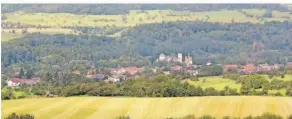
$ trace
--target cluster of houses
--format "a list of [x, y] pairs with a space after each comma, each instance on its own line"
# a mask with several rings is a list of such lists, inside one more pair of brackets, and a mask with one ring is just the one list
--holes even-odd
[[[233, 64], [229, 64], [223, 65], [223, 71], [226, 72], [230, 71], [231, 70], [235, 70], [239, 73], [244, 74], [255, 73], [259, 73], [273, 71], [281, 69], [279, 68], [283, 68], [286, 66], [283, 64], [276, 64], [272, 65], [266, 64], [260, 64], [256, 65], [249, 63], [248, 64], [241, 66], [242, 65]], [[287, 65], [287, 67], [292, 67], [292, 62], [289, 62]]]
[[14, 78], [9, 78], [6, 80], [7, 86], [13, 86], [28, 85], [34, 85], [40, 82], [40, 77], [33, 77], [35, 78], [28, 79]]
[[[102, 73], [104, 71], [97, 71], [97, 69], [91, 69], [87, 71], [86, 77], [89, 78], [98, 79], [102, 79], [106, 81], [107, 82], [117, 82], [123, 80], [125, 80], [131, 78], [135, 78], [135, 75], [137, 78], [137, 74], [141, 72], [144, 68], [142, 67], [132, 66], [130, 67], [112, 68], [104, 68], [104, 70], [108, 71], [108, 74]], [[81, 72], [79, 70], [76, 70], [72, 71], [72, 74], [81, 75]]]
[[[177, 72], [194, 76], [199, 74], [201, 65], [194, 65], [192, 59], [190, 55], [183, 57], [182, 53], [178, 53], [177, 57], [172, 55], [173, 56], [167, 56], [163, 54], [160, 54], [158, 60], [157, 58], [157, 62], [166, 62], [170, 64], [170, 67], [166, 68], [167, 67], [158, 67], [150, 68], [155, 74], [158, 70], [162, 72], [167, 75], [171, 75]], [[143, 70], [145, 70], [145, 67], [131, 66], [127, 67], [113, 68], [106, 68], [102, 71], [95, 69], [91, 69], [86, 71], [88, 72], [84, 75], [88, 78], [98, 79], [103, 80], [106, 82], [118, 82], [123, 80], [134, 79], [140, 76], [141, 76]], [[256, 65], [249, 63], [245, 65], [229, 64], [222, 65], [220, 64], [217, 65], [222, 66], [223, 72], [236, 71], [236, 73], [244, 74], [257, 73], [272, 71], [277, 70], [278, 70], [286, 65], [282, 64], [276, 64], [272, 65], [266, 64], [260, 64]], [[32, 85], [36, 84], [40, 82], [40, 78], [36, 76], [36, 78], [27, 79], [13, 78], [9, 78], [6, 82], [8, 86], [18, 86], [23, 84], [28, 85]], [[80, 70], [75, 70], [70, 73], [77, 75], [82, 75]], [[287, 64], [288, 67], [292, 67], [292, 62], [291, 62]], [[204, 66], [208, 66], [212, 64], [210, 61]]]

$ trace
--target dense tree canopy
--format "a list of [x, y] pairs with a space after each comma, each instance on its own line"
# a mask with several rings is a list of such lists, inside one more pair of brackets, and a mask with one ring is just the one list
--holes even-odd
[[24, 37], [6, 42], [2, 42], [2, 68], [6, 71], [15, 64], [41, 66], [43, 70], [45, 66], [63, 67], [69, 67], [76, 62], [84, 62], [85, 67], [99, 66], [103, 67], [134, 66], [144, 66], [153, 63], [160, 53], [164, 53], [167, 55], [175, 54], [179, 52], [186, 54], [190, 53], [194, 60], [195, 64], [204, 64], [209, 61], [220, 63], [232, 63], [243, 64], [247, 62], [260, 63], [270, 63], [268, 64], [280, 63], [284, 64], [292, 61], [292, 40], [289, 39], [292, 37], [292, 24], [289, 22], [273, 22], [262, 24], [239, 23], [227, 24], [202, 22], [198, 21], [194, 22], [173, 22], [157, 24], [150, 24], [138, 26], [130, 29], [126, 32], [122, 32], [122, 37], [117, 38], [82, 35], [57, 35], [29, 34]]

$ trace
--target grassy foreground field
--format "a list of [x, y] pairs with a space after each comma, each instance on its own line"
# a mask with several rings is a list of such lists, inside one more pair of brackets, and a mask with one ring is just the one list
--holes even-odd
[[265, 112], [269, 112], [280, 115], [284, 117], [292, 113], [292, 97], [267, 97], [245, 96], [227, 96], [225, 97], [219, 96], [213, 97], [189, 97], [167, 98], [137, 98], [115, 97], [76, 97], [44, 98], [38, 98], [2, 101], [2, 118], [13, 112], [22, 113], [30, 113], [35, 115], [36, 119], [111, 119], [120, 116], [129, 116], [133, 119], [159, 119], [169, 117], [182, 117], [191, 114], [198, 116], [206, 114], [218, 117], [227, 116], [242, 117], [250, 115], [259, 115]]

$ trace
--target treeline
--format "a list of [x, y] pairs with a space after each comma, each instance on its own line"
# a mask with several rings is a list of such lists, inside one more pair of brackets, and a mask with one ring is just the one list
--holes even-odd
[[[282, 116], [270, 113], [264, 113], [258, 116], [247, 116], [242, 119], [285, 119]], [[216, 119], [216, 117], [208, 115], [204, 115], [199, 117], [197, 117], [194, 115], [189, 115], [182, 117], [178, 118], [170, 117], [165, 119]], [[13, 113], [4, 118], [7, 119], [34, 119], [34, 116], [30, 114], [21, 115], [15, 114], [17, 113]], [[131, 119], [130, 116], [120, 116], [116, 118], [114, 119]], [[221, 118], [224, 119], [241, 119], [237, 117], [225, 116]], [[286, 119], [292, 119], [292, 114], [288, 116], [287, 115]]]
[[5, 119], [35, 119], [33, 115], [29, 114], [21, 114], [11, 113], [11, 114], [4, 118]]
[[[282, 116], [270, 113], [264, 113], [258, 116], [248, 116], [241, 118], [237, 117], [225, 116], [220, 119], [292, 119], [292, 114], [288, 116], [285, 118], [282, 117]], [[197, 117], [194, 115], [188, 115], [186, 116], [177, 118], [173, 117], [165, 118], [168, 119], [217, 119], [219, 118], [209, 115], [205, 115]], [[119, 116], [121, 117], [117, 117], [116, 119], [131, 119], [130, 116]]]
[[[145, 66], [153, 63], [161, 52], [167, 55], [175, 54], [179, 52], [186, 54], [190, 53], [193, 58], [195, 64], [205, 64], [208, 60], [217, 63], [231, 64], [229, 63], [244, 64], [249, 61], [256, 64], [263, 63], [271, 64], [278, 63], [284, 64], [288, 62], [292, 62], [292, 41], [288, 38], [292, 37], [291, 31], [292, 25], [290, 22], [274, 22], [262, 24], [238, 23], [230, 24], [226, 24], [202, 22], [173, 22], [157, 24], [151, 24], [138, 26], [129, 30], [128, 32], [124, 32], [120, 38], [102, 37], [87, 35], [63, 35], [59, 34], [55, 35], [31, 34], [18, 39], [2, 42], [2, 52], [1, 56], [2, 62], [1, 67], [5, 73], [13, 67], [23, 65], [29, 65], [26, 67], [38, 67], [37, 71], [53, 65], [57, 67], [67, 67], [68, 63], [83, 61], [88, 63], [92, 66], [106, 66], [110, 67], [127, 66]], [[88, 28], [83, 31], [88, 33]], [[121, 58], [126, 56], [128, 58]]]
[[[271, 90], [277, 90], [286, 89], [286, 95], [288, 96], [292, 96], [292, 81], [285, 81], [278, 79], [274, 79], [273, 80], [271, 76], [270, 79], [272, 79], [271, 82], [270, 82], [264, 77], [260, 75], [253, 75], [243, 76], [236, 74], [226, 74], [222, 77], [227, 78], [228, 78], [235, 81], [236, 83], [241, 84], [240, 93], [243, 95], [268, 95], [268, 91]], [[279, 96], [283, 95], [279, 92], [278, 92], [274, 95]], [[260, 89], [262, 91], [256, 91]], [[284, 78], [283, 76], [282, 78]]]
[[52, 94], [60, 96], [77, 96], [81, 95], [98, 96], [119, 96], [142, 97], [178, 97], [201, 96], [223, 96], [246, 95], [261, 95], [284, 96], [279, 92], [272, 94], [267, 93], [270, 90], [277, 90], [286, 89], [286, 96], [292, 96], [292, 81], [288, 81], [274, 80], [271, 82], [268, 81], [263, 77], [259, 75], [252, 75], [235, 78], [233, 77], [237, 77], [236, 75], [232, 76], [225, 76], [225, 78], [230, 78], [240, 84], [242, 84], [240, 90], [231, 88], [227, 86], [222, 90], [216, 90], [215, 88], [211, 87], [203, 89], [199, 86], [194, 86], [182, 80], [177, 79], [161, 74], [152, 77], [141, 77], [134, 80], [128, 80], [117, 83], [104, 83], [103, 80], [96, 80], [83, 78], [79, 77], [80, 78], [74, 77], [78, 80], [65, 79], [71, 84], [63, 85], [59, 85], [52, 81], [51, 83], [47, 82], [32, 86], [21, 86], [15, 89], [9, 88], [6, 91], [2, 90], [2, 99], [14, 99], [13, 95], [13, 91], [20, 91], [24, 92], [27, 96], [32, 95], [45, 96], [48, 94]]
[[[242, 86], [238, 92], [237, 89], [233, 89], [226, 85], [223, 90], [219, 91], [211, 87], [203, 89], [199, 86], [194, 86], [180, 80], [174, 79], [170, 77], [163, 75], [158, 75], [154, 78], [139, 78], [135, 80], [129, 80], [119, 84], [105, 84], [101, 83], [97, 84], [78, 84], [66, 87], [63, 92], [64, 96], [86, 95], [97, 96], [122, 96], [145, 97], [175, 97], [198, 96], [220, 96], [243, 95], [268, 95], [268, 90], [279, 89], [286, 89], [286, 96], [292, 96], [292, 81], [286, 81], [278, 84], [274, 82], [270, 83], [262, 76], [254, 75], [242, 77], [239, 82]], [[274, 94], [276, 96], [283, 96], [279, 91], [278, 93]], [[279, 87], [280, 84], [283, 87]], [[258, 91], [256, 90], [261, 89]]]
[[[292, 114], [286, 117], [282, 117], [282, 116], [270, 113], [264, 113], [258, 116], [247, 116], [242, 118], [243, 119], [292, 119]], [[168, 119], [217, 119], [215, 118], [219, 119], [216, 117], [208, 115], [204, 115], [199, 117], [197, 117], [194, 115], [186, 115], [188, 116], [177, 118], [170, 117], [172, 118], [165, 118]], [[224, 116], [224, 117], [221, 118], [223, 119], [241, 119], [241, 118], [228, 116]], [[118, 119], [131, 119], [129, 118], [124, 118], [118, 117]]]
[[283, 5], [279, 4], [2, 4], [2, 7], [1, 12], [3, 13], [7, 13], [19, 11], [22, 11], [30, 13], [44, 12], [45, 13], [62, 13], [85, 14], [106, 14], [110, 15], [115, 14], [125, 14], [129, 13], [130, 10], [175, 10], [182, 11], [180, 10], [195, 11], [227, 10], [240, 9], [262, 9], [269, 10], [288, 11], [288, 8]]

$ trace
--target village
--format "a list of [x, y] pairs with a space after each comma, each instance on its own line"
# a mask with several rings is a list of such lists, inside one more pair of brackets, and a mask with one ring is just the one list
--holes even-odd
[[[175, 55], [168, 56], [162, 53], [161, 53], [155, 62], [160, 62], [168, 64], [170, 67], [165, 66], [159, 67], [142, 67], [134, 66], [115, 68], [102, 68], [102, 70], [98, 69], [89, 69], [86, 74], [82, 74], [80, 70], [74, 70], [70, 73], [73, 75], [82, 75], [87, 78], [102, 80], [106, 82], [118, 82], [131, 79], [135, 79], [143, 75], [143, 71], [147, 70], [151, 70], [154, 74], [161, 73], [171, 76], [175, 74], [179, 74], [183, 75], [194, 76], [200, 75], [200, 71], [201, 67], [218, 66], [222, 67], [222, 73], [230, 72], [234, 73], [243, 74], [247, 74], [262, 73], [271, 71], [275, 71], [285, 67], [292, 67], [292, 62], [287, 63], [286, 65], [282, 64], [275, 64], [271, 65], [267, 64], [260, 64], [256, 65], [251, 63], [247, 63], [246, 65], [231, 64], [214, 64], [209, 61], [204, 65], [199, 65], [193, 64], [193, 58], [189, 54], [185, 56], [181, 53], [178, 53], [176, 57]], [[27, 79], [15, 78], [15, 77], [6, 79], [6, 82], [8, 86], [31, 85], [37, 84], [42, 81], [40, 76]]]

